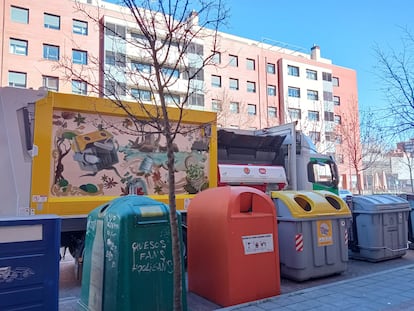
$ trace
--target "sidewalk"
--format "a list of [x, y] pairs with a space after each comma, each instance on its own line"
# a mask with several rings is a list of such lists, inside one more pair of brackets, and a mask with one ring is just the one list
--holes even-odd
[[220, 309], [217, 310], [226, 311], [234, 310], [243, 311], [290, 311], [313, 310], [321, 311], [340, 310], [376, 311], [381, 310], [414, 310], [414, 265], [410, 265], [401, 268], [397, 268], [351, 279], [310, 288], [262, 300]]

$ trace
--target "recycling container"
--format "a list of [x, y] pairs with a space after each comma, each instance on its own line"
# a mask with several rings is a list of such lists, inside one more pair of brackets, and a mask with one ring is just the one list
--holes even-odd
[[211, 188], [197, 194], [190, 202], [187, 213], [188, 221], [188, 282], [189, 290], [221, 306], [228, 306], [273, 296], [280, 294], [280, 281], [277, 230], [277, 225], [273, 203], [267, 195], [254, 188], [242, 186], [234, 187], [227, 186], [216, 188]]
[[408, 201], [410, 207], [410, 211], [408, 219], [408, 235], [409, 249], [414, 249], [414, 194], [409, 193], [411, 194], [401, 194], [398, 196]]
[[[118, 198], [95, 209], [88, 215], [81, 294], [79, 304], [82, 310], [106, 310], [111, 311], [120, 310], [124, 311], [133, 310], [159, 310], [165, 311], [173, 309], [173, 271], [172, 242], [169, 215], [169, 207], [165, 204], [144, 196], [132, 195]], [[186, 292], [184, 266], [183, 264], [182, 292], [183, 309], [186, 310]], [[178, 229], [181, 237], [181, 220], [178, 216]]]
[[44, 215], [40, 216], [14, 217], [0, 218], [0, 310], [29, 310], [33, 311], [58, 310], [58, 305], [60, 245], [60, 231], [61, 219], [53, 215]]
[[348, 206], [339, 196], [327, 191], [276, 191], [270, 193], [277, 210], [278, 229], [281, 272], [281, 276], [296, 281], [301, 281], [341, 273], [346, 270], [348, 259], [348, 229], [351, 217], [351, 212]]
[[349, 245], [350, 250], [349, 254], [352, 258], [375, 262], [400, 257], [406, 254], [408, 247], [408, 217], [411, 210], [408, 201], [394, 195], [366, 195], [362, 196], [355, 196], [353, 199], [353, 208], [352, 212], [353, 218], [353, 223], [352, 227], [353, 231], [352, 238]]

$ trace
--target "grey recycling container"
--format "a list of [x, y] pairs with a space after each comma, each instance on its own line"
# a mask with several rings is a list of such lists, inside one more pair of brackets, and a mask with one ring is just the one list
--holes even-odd
[[410, 207], [410, 211], [408, 219], [408, 235], [409, 249], [414, 249], [414, 194], [412, 193], [409, 193], [405, 194], [401, 194], [398, 196], [408, 201]]
[[408, 219], [410, 211], [410, 207], [408, 201], [395, 195], [365, 195], [353, 197], [353, 205], [352, 212], [353, 220], [349, 246], [349, 254], [351, 258], [365, 260], [374, 262], [396, 258], [405, 255], [408, 248]]

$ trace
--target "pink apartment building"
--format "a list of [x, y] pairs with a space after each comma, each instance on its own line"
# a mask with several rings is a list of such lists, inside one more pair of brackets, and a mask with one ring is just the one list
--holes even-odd
[[[320, 152], [332, 154], [337, 160], [342, 178], [340, 188], [351, 188], [355, 177], [337, 135], [336, 126], [352, 112], [358, 111], [356, 74], [354, 70], [334, 65], [331, 60], [322, 58], [320, 49], [316, 46], [306, 53], [264, 42], [255, 41], [220, 32], [218, 49], [215, 56], [215, 66], [206, 67], [203, 73], [203, 91], [195, 101], [189, 103], [191, 108], [218, 111], [218, 126], [249, 129], [259, 129], [290, 122], [297, 121], [299, 127], [314, 140]], [[127, 68], [135, 67], [150, 70], [152, 64], [144, 63], [137, 55], [137, 51], [126, 44], [120, 54], [103, 28], [76, 9], [76, 2], [71, 0], [38, 1], [0, 0], [1, 38], [0, 80], [2, 85], [37, 89], [42, 86], [54, 91], [97, 96], [88, 84], [95, 84], [101, 89], [111, 81], [106, 81], [101, 69], [110, 66], [116, 55], [123, 57]], [[120, 7], [106, 2], [83, 0], [83, 6], [93, 16], [98, 17], [100, 23], [120, 31], [126, 39], [140, 37], [131, 23], [127, 23]], [[82, 79], [74, 79], [57, 64], [63, 62], [74, 68], [82, 65], [85, 73]], [[124, 95], [125, 99], [132, 99], [130, 95], [138, 91], [143, 97], [147, 91], [136, 87], [120, 77], [128, 91]], [[211, 51], [208, 41], [200, 45], [205, 51]], [[181, 88], [177, 87], [175, 96], [179, 96]]]

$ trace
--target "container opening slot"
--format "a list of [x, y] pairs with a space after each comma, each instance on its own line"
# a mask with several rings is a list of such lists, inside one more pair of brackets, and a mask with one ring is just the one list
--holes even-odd
[[252, 199], [252, 193], [246, 192], [240, 194], [240, 212], [243, 213], [248, 213], [252, 212], [253, 208]]
[[101, 213], [105, 212], [105, 211], [109, 206], [109, 204], [104, 205], [101, 209], [100, 212]]
[[334, 207], [336, 210], [340, 210], [341, 209], [341, 205], [339, 201], [338, 203], [338, 200], [332, 197], [328, 196], [326, 196], [326, 200], [328, 201], [330, 205]]
[[304, 210], [308, 212], [311, 211], [311, 206], [310, 204], [305, 198], [301, 197], [295, 197], [294, 199], [297, 204]]

